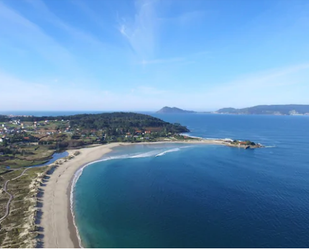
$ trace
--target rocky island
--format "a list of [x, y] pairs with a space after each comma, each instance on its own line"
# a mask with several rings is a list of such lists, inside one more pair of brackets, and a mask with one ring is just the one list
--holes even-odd
[[192, 140], [186, 140], [190, 143], [197, 143], [210, 144], [223, 145], [231, 147], [235, 147], [240, 148], [247, 149], [264, 148], [265, 146], [259, 143], [256, 143], [249, 140], [241, 141], [242, 140], [224, 139], [211, 139], [197, 138], [193, 137], [183, 136], [184, 141], [189, 138]]
[[[260, 148], [264, 146], [248, 140], [243, 141], [228, 139], [208, 139], [192, 137], [185, 134], [190, 129], [178, 123], [169, 123], [151, 116], [142, 114], [117, 112], [118, 113], [85, 114], [66, 116], [47, 116], [43, 117], [25, 116], [0, 116], [0, 229], [0, 244], [4, 247], [39, 247], [43, 245], [47, 247], [79, 247], [76, 235], [73, 240], [68, 240], [72, 233], [76, 233], [71, 212], [68, 205], [69, 200], [56, 205], [45, 205], [49, 203], [55, 203], [60, 199], [65, 200], [71, 196], [66, 194], [71, 191], [70, 185], [76, 171], [82, 166], [99, 159], [114, 148], [120, 146], [127, 146], [133, 143], [149, 144], [158, 143], [176, 143], [221, 145], [246, 149]], [[33, 168], [28, 166], [42, 164], [49, 160], [54, 153], [60, 151], [67, 151], [67, 156], [47, 165]], [[57, 230], [50, 224], [57, 224]]]
[[193, 114], [191, 113], [196, 113], [195, 111], [185, 110], [175, 107], [170, 107], [166, 106], [164, 107], [155, 113], [168, 114], [182, 114], [186, 113], [189, 114], [187, 113]]
[[260, 105], [256, 106], [238, 109], [229, 107], [230, 108], [224, 108], [220, 109], [213, 113], [220, 114], [244, 114], [249, 115], [247, 114], [264, 115], [309, 115], [309, 105]]
[[244, 141], [234, 140], [225, 140], [225, 142], [226, 142], [228, 146], [235, 147], [237, 147], [247, 149], [262, 148], [266, 146], [261, 145], [263, 144], [253, 142], [249, 140]]

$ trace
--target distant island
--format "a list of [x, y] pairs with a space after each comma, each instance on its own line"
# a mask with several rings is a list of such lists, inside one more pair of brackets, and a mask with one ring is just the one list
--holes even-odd
[[155, 113], [173, 114], [188, 113], [197, 113], [194, 111], [185, 110], [175, 107], [170, 107], [166, 106], [164, 107]]
[[292, 105], [261, 105], [245, 108], [238, 109], [229, 107], [230, 108], [223, 108], [213, 113], [224, 114], [254, 114], [275, 115], [309, 115], [309, 105], [296, 105], [290, 104]]
[[309, 115], [309, 105], [301, 105], [291, 104], [289, 105], [260, 105], [251, 107], [236, 109], [238, 108], [227, 107], [229, 108], [223, 108], [213, 112], [198, 112], [189, 110], [185, 110], [175, 107], [168, 107], [166, 106], [161, 109], [155, 113], [168, 114], [192, 114], [196, 113], [213, 114], [244, 114], [251, 115], [249, 114], [264, 115]]
[[[0, 245], [4, 248], [32, 248], [41, 247], [52, 248], [57, 247], [68, 248], [79, 247], [79, 240], [75, 229], [73, 213], [69, 211], [72, 198], [72, 183], [77, 171], [83, 166], [98, 160], [118, 146], [125, 146], [135, 143], [151, 144], [155, 142], [164, 144], [168, 143], [207, 144], [227, 146], [242, 149], [252, 149], [263, 148], [263, 145], [247, 140], [243, 141], [230, 139], [207, 139], [192, 137], [182, 133], [190, 131], [178, 123], [169, 123], [151, 116], [142, 114], [121, 112], [114, 113], [86, 114], [63, 116], [43, 116], [39, 117], [18, 115], [0, 115], [0, 220], [1, 224], [0, 235]], [[50, 159], [55, 152], [64, 152], [56, 160]]]

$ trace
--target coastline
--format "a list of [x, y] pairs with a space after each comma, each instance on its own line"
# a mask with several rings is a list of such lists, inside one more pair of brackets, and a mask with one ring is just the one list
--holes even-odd
[[[80, 151], [80, 155], [76, 156], [72, 159], [60, 165], [50, 177], [50, 178], [44, 187], [43, 205], [42, 209], [43, 213], [41, 223], [44, 229], [44, 237], [43, 239], [44, 247], [66, 247], [77, 248], [81, 247], [81, 243], [76, 225], [75, 223], [73, 211], [71, 207], [72, 201], [72, 192], [75, 182], [73, 182], [76, 175], [77, 171], [99, 160], [106, 154], [112, 151], [112, 149], [119, 146], [136, 145], [166, 144], [171, 143], [199, 144], [222, 145], [229, 146], [228, 143], [218, 139], [201, 139], [199, 140], [188, 140], [184, 141], [178, 140], [173, 141], [169, 140], [156, 142], [126, 143], [121, 142], [74, 150], [68, 150], [69, 155], [73, 155], [75, 151]], [[59, 161], [64, 161], [60, 159]]]
[[[121, 145], [121, 143], [102, 145], [94, 147], [75, 150], [69, 150], [69, 155], [73, 155], [75, 151], [79, 151], [80, 155], [76, 156], [72, 159], [60, 165], [50, 177], [43, 188], [44, 189], [43, 204], [42, 210], [43, 212], [41, 224], [44, 229], [44, 237], [43, 239], [44, 247], [69, 247], [73, 248], [80, 247], [77, 231], [74, 224], [72, 212], [71, 213], [70, 201], [72, 181], [77, 170], [78, 170], [82, 167], [99, 159], [104, 155], [111, 151], [112, 148]], [[64, 161], [60, 159], [59, 161]]]

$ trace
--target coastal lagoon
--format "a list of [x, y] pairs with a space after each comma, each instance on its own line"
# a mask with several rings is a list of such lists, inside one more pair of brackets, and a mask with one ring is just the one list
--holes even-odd
[[75, 186], [73, 194], [73, 208], [82, 244], [86, 247], [309, 247], [309, 128], [309, 117], [305, 116], [214, 115], [204, 114], [182, 114], [172, 115], [154, 114], [167, 122], [177, 122], [187, 126], [191, 130], [190, 135], [206, 138], [229, 138], [243, 140], [247, 139], [264, 144], [267, 148], [247, 150], [217, 145], [164, 144], [121, 146], [104, 156], [100, 162], [93, 163], [84, 169]]

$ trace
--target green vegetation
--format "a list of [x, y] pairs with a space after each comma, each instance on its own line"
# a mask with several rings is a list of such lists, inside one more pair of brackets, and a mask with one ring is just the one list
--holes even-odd
[[0, 146], [0, 152], [4, 153], [0, 157], [0, 173], [6, 171], [6, 167], [8, 166], [13, 169], [18, 168], [42, 164], [49, 160], [54, 152], [54, 150], [50, 150], [48, 147], [35, 145], [35, 146], [27, 144], [11, 144], [8, 146]]
[[[35, 215], [38, 211], [36, 207], [36, 194], [38, 187], [38, 183], [37, 179], [39, 175], [41, 175], [46, 171], [48, 167], [41, 167], [39, 168], [32, 168], [26, 171], [26, 173], [21, 177], [8, 183], [8, 190], [15, 198], [11, 201], [10, 214], [1, 224], [0, 237], [0, 244], [2, 248], [15, 247], [35, 247], [34, 240], [38, 235], [38, 226], [36, 226], [34, 221]], [[6, 180], [10, 180], [18, 176], [22, 173], [22, 170], [17, 170], [1, 175], [0, 179], [1, 188]], [[0, 198], [1, 207], [0, 212], [1, 218], [5, 212], [5, 206], [9, 198], [7, 194], [1, 191]]]
[[101, 129], [103, 128], [110, 129], [123, 128], [124, 132], [128, 132], [130, 128], [135, 128], [139, 129], [149, 127], [154, 127], [165, 128], [170, 131], [177, 132], [185, 132], [189, 130], [185, 127], [181, 126], [176, 126], [157, 118], [147, 115], [134, 113], [117, 112], [113, 113], [91, 114], [83, 114], [67, 116], [50, 117], [46, 116], [40, 117], [21, 117], [20, 120], [22, 122], [27, 121], [29, 122], [49, 120], [63, 120], [70, 121], [72, 127], [77, 126], [84, 129]]
[[249, 140], [243, 141], [235, 140], [231, 143], [234, 144], [249, 145], [253, 145], [251, 146], [257, 145], [255, 143]]
[[0, 122], [8, 122], [9, 121], [9, 117], [5, 115], [0, 115]]
[[276, 115], [300, 115], [309, 114], [309, 105], [261, 105], [257, 106], [239, 109], [231, 108], [223, 108], [218, 110], [217, 113], [238, 114], [255, 114]]
[[164, 107], [158, 111], [156, 112], [159, 113], [173, 114], [188, 113], [197, 113], [193, 111], [184, 110], [176, 107], [168, 107], [166, 106]]
[[62, 151], [71, 148], [79, 148], [96, 144], [102, 144], [114, 142], [129, 142], [136, 143], [146, 141], [157, 141], [161, 139], [175, 137], [180, 133], [189, 131], [187, 128], [177, 123], [172, 124], [148, 115], [133, 113], [115, 112], [117, 113], [88, 114], [84, 114], [68, 116], [48, 117], [20, 116], [16, 117], [0, 116], [0, 173], [6, 171], [8, 166], [11, 168], [17, 168], [40, 164], [49, 160], [52, 154], [57, 151]]

